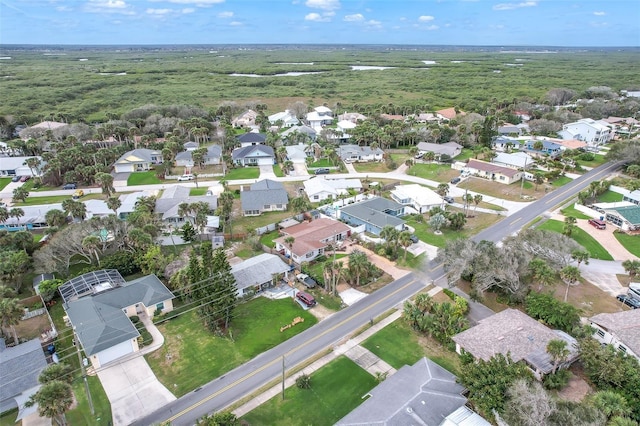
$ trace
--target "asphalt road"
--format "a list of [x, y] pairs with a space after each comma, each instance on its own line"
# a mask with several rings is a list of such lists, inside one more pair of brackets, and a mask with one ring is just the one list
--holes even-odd
[[[427, 270], [405, 276], [330, 317], [302, 333], [262, 354], [219, 378], [171, 403], [148, 416], [134, 423], [136, 425], [146, 425], [168, 421], [173, 425], [192, 425], [199, 418], [207, 414], [224, 408], [277, 378], [281, 377], [283, 356], [285, 361], [285, 368], [289, 369], [332, 346], [377, 316], [397, 305], [433, 282], [442, 285], [446, 284], [442, 267], [432, 262]], [[568, 184], [552, 192], [493, 226], [482, 231], [473, 238], [478, 241], [487, 240], [498, 242], [507, 236], [515, 233], [524, 225], [586, 188], [591, 181], [601, 179], [620, 166], [616, 163], [608, 163], [589, 172]], [[493, 313], [489, 309], [480, 304], [471, 303], [470, 320], [475, 322]], [[199, 374], [196, 370], [189, 374]]]

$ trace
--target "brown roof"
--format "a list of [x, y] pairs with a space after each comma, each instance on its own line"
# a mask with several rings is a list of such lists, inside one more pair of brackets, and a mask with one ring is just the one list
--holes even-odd
[[497, 173], [510, 177], [516, 176], [515, 175], [520, 172], [517, 170], [501, 166], [495, 164], [473, 159], [470, 159], [467, 165], [468, 168], [482, 171], [486, 172]]
[[587, 143], [579, 140], [573, 139], [564, 140], [562, 139], [550, 139], [548, 140], [557, 144], [565, 147], [569, 149], [574, 149], [583, 148], [587, 146]]
[[615, 336], [637, 355], [640, 356], [640, 309], [636, 309], [627, 311], [615, 313], [602, 313], [594, 316], [589, 319], [592, 322], [607, 330], [611, 334]]
[[[450, 120], [455, 118], [458, 114], [453, 106], [452, 108], [448, 108], [436, 111], [437, 114], [439, 114], [445, 118]], [[465, 115], [464, 111], [460, 111], [459, 114], [461, 115]]]
[[346, 224], [330, 219], [322, 218], [308, 222], [304, 222], [287, 228], [280, 231], [285, 235], [274, 240], [274, 241], [286, 246], [288, 245], [283, 241], [287, 236], [291, 236], [295, 239], [291, 251], [298, 256], [303, 256], [310, 251], [325, 247], [327, 243], [321, 241], [332, 238], [336, 235], [346, 232], [350, 229]]
[[380, 117], [389, 120], [403, 120], [406, 118], [402, 115], [398, 115], [388, 114], [382, 113], [384, 114], [380, 114]]

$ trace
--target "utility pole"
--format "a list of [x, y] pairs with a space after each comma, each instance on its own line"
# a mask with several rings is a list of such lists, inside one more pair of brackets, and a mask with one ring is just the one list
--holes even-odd
[[520, 199], [522, 199], [523, 195], [523, 189], [526, 172], [527, 162], [527, 157], [525, 157], [525, 161], [523, 171], [521, 182], [521, 188], [520, 195]]
[[286, 399], [285, 398], [285, 359], [283, 354], [282, 359], [282, 400]]
[[80, 350], [80, 342], [75, 327], [73, 327], [74, 339], [78, 358], [80, 365], [81, 370], [86, 392], [89, 405], [92, 416], [95, 412], [89, 387], [87, 378], [86, 371], [83, 361]]

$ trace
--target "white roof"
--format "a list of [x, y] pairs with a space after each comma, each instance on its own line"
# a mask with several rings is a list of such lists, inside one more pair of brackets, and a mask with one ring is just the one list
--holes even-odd
[[42, 122], [35, 125], [31, 126], [31, 128], [51, 130], [67, 126], [68, 124], [63, 122], [45, 121]]
[[305, 152], [306, 145], [302, 144], [297, 144], [299, 145], [293, 145], [287, 146], [285, 147], [287, 152], [287, 157], [292, 160], [295, 159], [306, 159], [307, 156]]
[[412, 199], [417, 204], [422, 206], [429, 205], [437, 205], [442, 203], [442, 198], [437, 193], [430, 189], [417, 184], [409, 184], [407, 185], [398, 185], [391, 192], [396, 195], [400, 199]]
[[23, 206], [19, 207], [24, 211], [24, 215], [18, 219], [14, 217], [10, 217], [3, 223], [6, 225], [23, 225], [37, 223], [46, 223], [45, 215], [48, 211], [56, 209], [57, 210], [63, 211], [62, 204], [60, 203], [55, 203], [53, 204], [41, 205]]
[[491, 161], [494, 163], [499, 163], [511, 165], [524, 168], [527, 165], [531, 166], [533, 163], [533, 158], [527, 154], [523, 152], [507, 153], [502, 152], [497, 154], [495, 158]]
[[334, 195], [339, 195], [347, 192], [347, 189], [361, 189], [362, 185], [360, 179], [327, 179], [324, 177], [317, 177], [310, 179], [303, 182], [307, 196], [311, 197], [316, 194], [327, 192]]
[[352, 129], [356, 127], [356, 124], [351, 121], [347, 120], [342, 120], [337, 123], [337, 127], [344, 130]]
[[288, 110], [283, 111], [285, 112], [279, 112], [269, 116], [268, 115], [268, 119], [270, 123], [274, 123], [280, 120], [281, 120], [285, 123], [297, 123], [300, 121]]
[[314, 111], [307, 113], [306, 119], [309, 121], [318, 121], [331, 120], [333, 119], [329, 116], [323, 116], [318, 113], [319, 112]]
[[[0, 170], [14, 170], [18, 168], [25, 167], [24, 163], [26, 159], [33, 158], [33, 156], [22, 156], [18, 157], [0, 157]], [[45, 163], [40, 156], [35, 157], [39, 158], [41, 162], [40, 169], [42, 169]]]
[[277, 256], [272, 254], [264, 253], [255, 257], [246, 260], [238, 264], [232, 266], [231, 271], [236, 280], [236, 287], [240, 289], [265, 283], [273, 279], [273, 274], [288, 272], [291, 268]]
[[314, 110], [319, 113], [332, 113], [332, 110], [329, 108], [325, 106], [317, 106], [319, 107], [315, 107]]

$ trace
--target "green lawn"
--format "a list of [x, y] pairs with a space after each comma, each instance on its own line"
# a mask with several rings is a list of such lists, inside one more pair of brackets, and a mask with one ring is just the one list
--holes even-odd
[[442, 164], [430, 163], [424, 164], [420, 163], [412, 166], [407, 172], [408, 175], [417, 176], [425, 179], [434, 180], [440, 182], [446, 182], [455, 177], [460, 175], [460, 171], [452, 169], [450, 164]]
[[280, 166], [280, 165], [277, 164], [273, 166], [273, 171], [276, 177], [284, 177], [285, 175]]
[[224, 178], [226, 180], [252, 179], [257, 179], [260, 174], [260, 169], [257, 167], [241, 167], [228, 170]]
[[[215, 336], [203, 327], [195, 311], [188, 312], [157, 326], [165, 337], [165, 344], [162, 349], [146, 356], [147, 361], [160, 381], [175, 395], [179, 397], [187, 393], [301, 332], [313, 326], [318, 320], [311, 314], [302, 310], [298, 304], [290, 299], [273, 300], [259, 298], [238, 305], [231, 326], [232, 339]], [[305, 321], [280, 333], [280, 327], [290, 323], [298, 316], [303, 317]]]
[[422, 266], [425, 261], [427, 257], [426, 253], [420, 254], [418, 257], [409, 252], [406, 252], [406, 260], [403, 253], [399, 255], [397, 262], [398, 266], [405, 267], [412, 269], [417, 269]]
[[609, 190], [604, 193], [600, 195], [597, 198], [599, 203], [600, 202], [618, 202], [623, 200], [623, 195], [617, 192], [616, 192]]
[[[414, 234], [421, 240], [429, 244], [439, 247], [444, 247], [447, 241], [452, 239], [459, 238], [469, 237], [476, 234], [487, 227], [504, 218], [505, 217], [492, 214], [485, 214], [477, 213], [474, 218], [469, 218], [466, 225], [461, 231], [457, 231], [447, 228], [441, 228], [442, 235], [436, 235], [428, 224], [428, 217], [425, 216], [425, 220], [421, 222], [416, 221], [414, 217], [408, 216], [403, 218], [409, 226], [415, 228]], [[456, 209], [449, 209], [453, 211], [460, 211]], [[409, 256], [406, 257], [409, 261]]]
[[580, 211], [575, 208], [574, 205], [572, 205], [568, 207], [561, 210], [561, 213], [565, 216], [572, 216], [576, 218], [577, 219], [591, 219], [591, 217], [586, 215]]
[[313, 295], [316, 301], [321, 305], [330, 310], [334, 311], [338, 311], [343, 308], [343, 303], [342, 299], [338, 296], [334, 296], [331, 294], [324, 291], [322, 285], [312, 289], [307, 289], [306, 291]]
[[[61, 203], [65, 200], [71, 198], [71, 195], [62, 195], [58, 196], [30, 196], [23, 202], [18, 202], [14, 203], [15, 208], [16, 207], [26, 206], [43, 205]], [[78, 200], [83, 201], [93, 199], [102, 199], [105, 197], [101, 194], [87, 194]]]
[[[575, 227], [572, 232], [571, 238], [584, 247], [590, 254], [590, 258], [605, 260], [613, 260], [612, 256], [606, 250], [599, 242], [582, 229]], [[563, 232], [564, 222], [553, 220], [548, 220], [536, 228], [562, 233]]]
[[5, 187], [10, 183], [11, 183], [11, 178], [0, 178], [0, 191], [4, 190]]
[[593, 155], [595, 156], [594, 160], [590, 161], [586, 161], [578, 159], [577, 163], [583, 166], [595, 168], [603, 164], [607, 161], [604, 155], [598, 154]]
[[189, 195], [192, 196], [204, 196], [206, 193], [208, 189], [209, 188], [203, 187], [205, 188], [191, 188], [190, 191]]
[[156, 176], [155, 171], [151, 170], [152, 171], [139, 172], [135, 172], [131, 173], [127, 181], [128, 186], [144, 185], [155, 184], [159, 184], [163, 182]]
[[[314, 278], [322, 285], [324, 285], [323, 272], [325, 263], [333, 261], [333, 254], [329, 255], [326, 261], [324, 262], [316, 262], [312, 265], [308, 267], [309, 273]], [[338, 260], [347, 256], [346, 254], [342, 253], [335, 255], [335, 259]]]
[[[360, 173], [383, 173], [391, 171], [387, 166], [385, 162], [368, 162], [366, 163], [353, 163], [355, 170]], [[397, 164], [398, 167], [402, 164]]]
[[619, 242], [632, 254], [636, 256], [640, 257], [640, 236], [636, 236], [630, 235], [620, 232], [614, 232], [614, 235]]
[[271, 248], [275, 248], [275, 244], [273, 240], [279, 237], [279, 233], [278, 229], [268, 233], [263, 234], [260, 238], [260, 242], [264, 245]]
[[294, 426], [295, 425], [332, 425], [358, 406], [364, 401], [362, 397], [377, 385], [375, 378], [348, 358], [341, 356], [315, 372], [311, 377], [311, 389], [300, 389], [294, 386], [286, 390], [284, 401], [280, 394], [253, 410], [241, 419], [251, 426], [269, 424]]
[[331, 167], [335, 167], [335, 164], [330, 161], [330, 160], [326, 158], [322, 158], [312, 163], [307, 167], [312, 168], [318, 168]]
[[391, 159], [399, 166], [405, 163], [406, 160], [409, 159], [413, 158], [413, 157], [409, 155], [408, 151], [404, 153], [398, 153], [390, 154]]
[[271, 224], [278, 223], [283, 220], [291, 217], [296, 213], [289, 211], [275, 211], [273, 212], [265, 212], [258, 216], [246, 216], [238, 217], [233, 220], [233, 232], [247, 232], [251, 230]]
[[459, 161], [463, 162], [473, 157], [474, 155], [474, 151], [468, 148], [463, 148], [460, 154], [454, 158], [454, 161]]
[[78, 406], [66, 414], [67, 420], [70, 425], [112, 425], [112, 415], [109, 401], [100, 381], [97, 376], [88, 376], [87, 378], [94, 408], [94, 414], [92, 415], [90, 410], [83, 380], [81, 379], [76, 379], [73, 384], [74, 393], [78, 402]]
[[552, 186], [558, 188], [556, 187], [560, 187], [572, 181], [572, 179], [568, 177], [564, 176], [560, 176], [559, 178], [552, 182]]

